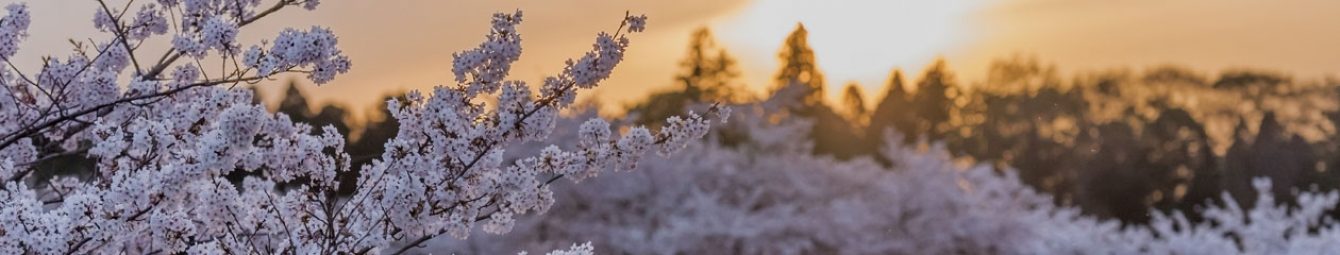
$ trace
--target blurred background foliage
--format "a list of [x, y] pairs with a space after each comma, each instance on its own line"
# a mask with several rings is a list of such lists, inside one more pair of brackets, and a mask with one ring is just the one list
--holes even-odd
[[[1340, 134], [1335, 129], [1340, 120], [1340, 80], [1300, 81], [1280, 72], [1247, 68], [1221, 71], [1217, 76], [1174, 65], [1155, 66], [1139, 70], [1115, 69], [1061, 76], [1054, 67], [1023, 54], [995, 60], [982, 82], [961, 81], [943, 60], [933, 62], [920, 75], [891, 70], [883, 90], [866, 96], [856, 83], [845, 84], [842, 103], [825, 102], [823, 91], [829, 88], [806, 39], [807, 31], [799, 25], [778, 52], [781, 67], [775, 76], [774, 92], [790, 87], [802, 88], [802, 103], [785, 109], [784, 118], [805, 118], [815, 121], [809, 136], [814, 153], [842, 160], [865, 157], [889, 164], [877, 152], [886, 129], [907, 135], [906, 142], [940, 141], [963, 163], [988, 163], [1003, 169], [1016, 169], [1024, 182], [1053, 195], [1057, 204], [1078, 206], [1089, 214], [1135, 224], [1149, 221], [1148, 209], [1196, 211], [1199, 205], [1216, 201], [1225, 190], [1241, 204], [1252, 204], [1251, 178], [1264, 176], [1273, 179], [1275, 194], [1290, 199], [1296, 190], [1331, 190], [1340, 188]], [[734, 58], [714, 40], [711, 32], [704, 27], [694, 32], [676, 75], [667, 79], [675, 86], [627, 106], [623, 121], [655, 127], [668, 117], [705, 102], [746, 103], [765, 99], [746, 90]], [[353, 120], [347, 107], [336, 105], [311, 105], [297, 86], [289, 84], [275, 110], [317, 127], [331, 124], [347, 136], [349, 153], [359, 167], [382, 153], [382, 144], [396, 134], [397, 126], [382, 103], [362, 120]], [[746, 130], [722, 129], [714, 141], [727, 145], [748, 135]], [[865, 97], [878, 97], [875, 105], [865, 106]], [[395, 100], [399, 95], [385, 95], [384, 100]]]

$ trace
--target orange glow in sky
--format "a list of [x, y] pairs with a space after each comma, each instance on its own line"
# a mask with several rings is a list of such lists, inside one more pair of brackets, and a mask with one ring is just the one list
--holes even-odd
[[[809, 32], [809, 42], [814, 49], [817, 61], [832, 85], [844, 85], [851, 80], [861, 83], [866, 90], [872, 92], [881, 90], [891, 69], [896, 67], [916, 72], [939, 56], [955, 51], [972, 37], [971, 15], [984, 8], [985, 0], [928, 1], [922, 0], [858, 0], [836, 1], [786, 0], [760, 0], [752, 3], [741, 12], [724, 20], [718, 27], [718, 35], [735, 53], [750, 61], [744, 63], [749, 83], [770, 86], [771, 78], [779, 64], [774, 61], [758, 61], [775, 59], [785, 37], [794, 30], [797, 23], [803, 23]], [[836, 99], [840, 89], [830, 89], [830, 99]]]
[[[534, 82], [561, 70], [563, 61], [588, 51], [596, 33], [615, 29], [625, 10], [650, 16], [647, 32], [635, 35], [626, 60], [594, 95], [611, 110], [644, 98], [649, 92], [670, 88], [692, 30], [707, 25], [741, 65], [745, 83], [758, 92], [769, 87], [777, 66], [777, 53], [785, 36], [800, 22], [806, 24], [819, 65], [831, 85], [840, 86], [852, 81], [860, 82], [873, 102], [891, 68], [902, 68], [913, 77], [936, 57], [943, 56], [962, 82], [971, 83], [984, 76], [989, 60], [1021, 53], [1035, 56], [1043, 62], [1055, 64], [1063, 73], [1167, 64], [1185, 65], [1211, 75], [1227, 67], [1254, 67], [1281, 71], [1303, 78], [1317, 78], [1340, 70], [1340, 1], [1318, 0], [1135, 0], [1113, 1], [1075, 0], [702, 0], [655, 1], [567, 0], [426, 1], [406, 0], [356, 1], [326, 1], [314, 12], [292, 8], [247, 28], [241, 35], [241, 42], [248, 45], [273, 36], [284, 27], [329, 26], [340, 38], [341, 47], [354, 62], [351, 72], [322, 87], [303, 86], [314, 103], [339, 103], [357, 109], [376, 104], [382, 95], [410, 89], [426, 90], [435, 85], [451, 85], [451, 53], [475, 47], [484, 37], [490, 13], [524, 9], [527, 21], [520, 26], [525, 52], [514, 68], [512, 78]], [[42, 56], [63, 56], [70, 53], [69, 39], [103, 38], [90, 25], [95, 6], [81, 1], [28, 1], [34, 19], [30, 35], [18, 57], [18, 67], [35, 72]], [[278, 91], [283, 80], [263, 85], [263, 90]], [[165, 42], [146, 44], [146, 49], [163, 49]], [[836, 99], [840, 89], [829, 89], [829, 99]], [[156, 56], [162, 51], [149, 51], [139, 55]], [[0, 0], [3, 5], [16, 0]]]

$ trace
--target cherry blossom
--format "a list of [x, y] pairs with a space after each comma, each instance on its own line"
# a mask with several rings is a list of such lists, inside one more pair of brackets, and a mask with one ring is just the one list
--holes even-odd
[[[246, 26], [290, 7], [317, 8], [319, 0], [162, 0], [138, 4], [98, 2], [92, 21], [102, 36], [91, 45], [77, 44], [74, 54], [47, 59], [39, 71], [0, 68], [0, 193], [0, 254], [136, 253], [263, 254], [402, 253], [442, 234], [464, 239], [473, 228], [495, 233], [509, 233], [518, 217], [545, 210], [555, 202], [548, 187], [561, 178], [583, 179], [633, 163], [652, 146], [663, 145], [662, 152], [673, 152], [703, 134], [721, 108], [685, 116], [677, 126], [655, 132], [637, 126], [622, 136], [603, 120], [590, 120], [577, 147], [554, 145], [549, 152], [530, 155], [505, 154], [506, 145], [543, 139], [552, 133], [561, 110], [568, 107], [577, 93], [597, 86], [621, 62], [629, 41], [626, 33], [598, 34], [591, 51], [567, 63], [562, 72], [547, 78], [536, 96], [525, 82], [508, 79], [510, 65], [519, 58], [521, 12], [494, 15], [493, 29], [480, 46], [454, 55], [456, 84], [435, 87], [430, 93], [412, 92], [407, 100], [387, 102], [402, 127], [380, 159], [363, 166], [351, 165], [342, 136], [332, 126], [318, 127], [292, 121], [288, 115], [268, 113], [247, 88], [277, 75], [302, 74], [317, 84], [329, 83], [352, 68], [350, 60], [339, 47], [339, 39], [329, 28], [286, 29], [268, 41], [244, 42], [237, 37]], [[23, 4], [12, 4], [0, 22], [0, 59], [8, 63], [28, 33], [29, 15]], [[64, 176], [41, 166], [43, 162], [71, 155], [92, 160], [92, 172]], [[339, 173], [358, 173], [357, 190], [351, 195], [339, 195]], [[145, 41], [161, 41], [169, 47], [155, 55], [138, 46]], [[552, 254], [591, 254], [589, 243]], [[222, 66], [194, 60], [222, 59]], [[526, 158], [506, 163], [504, 157]]]

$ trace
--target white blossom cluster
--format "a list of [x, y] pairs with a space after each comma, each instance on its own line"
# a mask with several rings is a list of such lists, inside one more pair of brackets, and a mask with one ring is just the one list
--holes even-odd
[[[166, 17], [161, 13], [165, 10], [156, 7], [149, 3], [146, 7], [139, 10], [126, 31], [127, 37], [134, 40], [143, 40], [153, 35], [166, 33], [169, 28], [169, 22]], [[104, 30], [106, 33], [111, 31]]]
[[29, 14], [24, 4], [11, 4], [6, 7], [7, 14], [0, 21], [0, 59], [8, 59], [18, 52], [19, 48], [19, 44], [26, 35], [26, 31], [31, 22]]
[[290, 28], [281, 32], [269, 50], [264, 50], [259, 46], [253, 46], [243, 54], [243, 62], [247, 67], [256, 69], [258, 75], [267, 76], [296, 68], [310, 68], [307, 78], [318, 84], [324, 84], [331, 80], [338, 74], [346, 73], [351, 68], [351, 62], [339, 49], [334, 47], [338, 41], [337, 37], [328, 29], [315, 26], [305, 32]]
[[[181, 252], [234, 251], [244, 240], [248, 247], [285, 247], [276, 243], [253, 244], [258, 236], [298, 235], [274, 220], [297, 216], [311, 200], [332, 199], [322, 192], [278, 192], [277, 184], [290, 184], [312, 190], [333, 190], [335, 173], [351, 169], [342, 149], [344, 139], [327, 126], [324, 136], [311, 135], [312, 128], [253, 105], [250, 91], [217, 85], [251, 83], [265, 78], [250, 70], [235, 67], [214, 75], [206, 74], [203, 66], [176, 63], [181, 56], [202, 57], [201, 49], [175, 45], [154, 62], [135, 52], [144, 41], [169, 33], [170, 18], [177, 19], [174, 42], [186, 37], [228, 59], [236, 59], [236, 35], [241, 25], [299, 2], [283, 0], [258, 13], [259, 1], [160, 1], [138, 5], [101, 3], [93, 19], [95, 27], [111, 38], [94, 45], [75, 44], [76, 52], [63, 58], [49, 58], [39, 71], [30, 75], [9, 67], [0, 72], [0, 164], [0, 254], [172, 253]], [[30, 17], [23, 4], [12, 4], [0, 22], [0, 45], [7, 66], [26, 33]], [[60, 171], [38, 168], [42, 162], [64, 156], [81, 156], [96, 161], [92, 176], [37, 177], [36, 171]], [[238, 170], [254, 175], [238, 184], [223, 177]], [[133, 16], [107, 6], [139, 7]], [[135, 71], [124, 87], [118, 77], [129, 69]], [[338, 53], [332, 40], [323, 51]]]
[[1148, 240], [1148, 252], [1167, 254], [1326, 254], [1340, 249], [1340, 225], [1327, 215], [1340, 201], [1340, 193], [1333, 191], [1324, 193], [1314, 192], [1299, 192], [1294, 206], [1276, 200], [1271, 192], [1271, 183], [1269, 179], [1259, 178], [1252, 181], [1258, 195], [1252, 208], [1243, 208], [1231, 197], [1224, 193], [1224, 206], [1214, 206], [1207, 208], [1203, 214], [1209, 221], [1196, 223], [1190, 222], [1182, 212], [1174, 212], [1170, 214], [1155, 213], [1150, 228], [1140, 236]]
[[644, 15], [637, 16], [631, 16], [627, 17], [626, 21], [628, 25], [628, 32], [641, 32], [645, 30], [645, 26], [647, 17]]
[[[254, 9], [261, 5], [259, 0], [185, 0], [181, 1], [159, 1], [164, 7], [179, 7], [182, 13], [179, 23], [181, 27], [172, 40], [173, 47], [187, 55], [199, 59], [205, 57], [208, 50], [215, 50], [222, 54], [237, 54], [240, 46], [235, 42], [239, 29], [240, 24], [255, 16]], [[111, 18], [95, 18], [95, 26], [101, 20]]]
[[[631, 169], [646, 151], [658, 144], [671, 144], [679, 147], [666, 147], [666, 153], [683, 146], [686, 141], [702, 136], [710, 123], [705, 116], [690, 113], [682, 125], [664, 128], [654, 134], [645, 128], [633, 127], [620, 136], [604, 120], [592, 119], [581, 124], [576, 148], [566, 150], [552, 144], [536, 155], [524, 156], [510, 164], [505, 162], [505, 147], [514, 143], [545, 140], [554, 129], [559, 110], [569, 107], [577, 91], [594, 87], [596, 82], [606, 79], [621, 60], [629, 40], [621, 33], [614, 35], [601, 33], [591, 51], [577, 61], [571, 61], [561, 74], [546, 78], [538, 97], [531, 94], [532, 89], [524, 82], [505, 79], [512, 63], [518, 59], [520, 38], [515, 27], [522, 20], [522, 13], [494, 15], [491, 32], [479, 47], [455, 54], [456, 86], [437, 86], [430, 97], [412, 91], [404, 100], [388, 100], [388, 108], [400, 126], [398, 135], [387, 143], [385, 155], [360, 172], [358, 192], [351, 197], [357, 211], [344, 211], [354, 227], [370, 235], [353, 238], [351, 247], [382, 246], [392, 241], [407, 240], [412, 247], [441, 234], [465, 239], [477, 221], [482, 223], [481, 230], [490, 233], [507, 233], [518, 216], [531, 212], [543, 212], [554, 203], [548, 184], [563, 177], [579, 180], [610, 170]], [[479, 97], [495, 94], [496, 104], [489, 106]]]
[[[172, 97], [198, 87], [257, 82], [272, 74], [291, 72], [307, 72], [314, 77], [327, 81], [334, 73], [298, 69], [303, 67], [328, 65], [337, 73], [347, 70], [348, 62], [335, 46], [334, 39], [325, 39], [318, 49], [305, 49], [304, 52], [316, 52], [323, 58], [279, 67], [264, 74], [236, 63], [238, 53], [228, 50], [216, 52], [226, 61], [220, 67], [180, 64], [179, 59], [205, 53], [196, 48], [173, 46], [157, 59], [147, 58], [139, 46], [156, 35], [177, 34], [173, 40], [190, 37], [193, 42], [209, 42], [201, 45], [222, 49], [234, 48], [238, 28], [243, 25], [288, 6], [307, 4], [299, 1], [279, 0], [267, 9], [258, 11], [259, 1], [162, 0], [150, 3], [135, 5], [100, 2], [93, 19], [95, 27], [111, 37], [103, 41], [87, 44], [74, 42], [75, 52], [64, 57], [49, 57], [36, 73], [26, 73], [9, 64], [0, 71], [0, 83], [6, 88], [0, 96], [0, 115], [4, 120], [0, 125], [0, 156], [7, 157], [20, 169], [39, 161], [36, 151], [51, 151], [57, 149], [73, 153], [88, 149], [80, 144], [87, 141], [89, 132], [98, 123], [124, 125], [134, 117], [123, 112], [134, 109], [151, 108], [164, 97]], [[0, 19], [0, 60], [8, 63], [26, 35], [30, 17], [24, 4], [12, 4], [7, 7], [8, 14]], [[139, 10], [132, 15], [108, 6], [122, 6]], [[26, 171], [12, 170], [16, 173], [7, 179], [18, 180], [27, 175]], [[120, 77], [128, 70], [133, 70], [128, 87]], [[308, 34], [322, 34], [321, 38], [333, 38], [328, 31]], [[223, 72], [212, 75], [204, 72], [206, 68]], [[175, 25], [169, 26], [170, 20], [181, 20]]]
[[150, 3], [145, 5], [136, 13], [134, 18], [129, 20], [130, 24], [122, 24], [116, 17], [125, 13], [115, 12], [109, 9], [96, 9], [94, 16], [94, 27], [103, 32], [110, 33], [119, 33], [124, 32], [127, 39], [134, 41], [144, 40], [153, 35], [158, 35], [166, 33], [169, 28], [169, 21], [162, 12], [169, 11]]
[[[323, 136], [311, 136], [311, 126], [291, 122], [285, 115], [271, 115], [261, 106], [252, 105], [249, 91], [207, 86], [152, 103], [150, 107], [119, 109], [101, 120], [125, 117], [117, 122], [99, 121], [89, 129], [87, 155], [97, 160], [95, 176], [87, 180], [59, 177], [41, 193], [21, 182], [10, 182], [0, 193], [4, 197], [0, 215], [5, 234], [0, 236], [0, 254], [34, 253], [39, 254], [123, 251], [129, 253], [246, 251], [257, 235], [291, 235], [280, 221], [310, 209], [313, 200], [331, 199], [323, 193], [277, 192], [276, 184], [305, 179], [297, 189], [329, 190], [333, 188], [335, 172], [348, 169], [348, 155], [328, 153], [342, 149], [344, 140], [329, 126]], [[223, 177], [234, 171], [256, 172], [257, 177], [249, 177], [238, 187]], [[57, 204], [56, 209], [44, 209], [48, 204]]]
[[[0, 254], [278, 254], [399, 254], [444, 233], [462, 238], [480, 221], [480, 229], [495, 233], [508, 232], [517, 216], [547, 208], [554, 202], [548, 184], [566, 176], [579, 180], [610, 169], [628, 169], [654, 145], [668, 153], [707, 133], [708, 117], [692, 114], [657, 132], [634, 126], [621, 136], [601, 119], [589, 120], [575, 149], [554, 147], [516, 162], [502, 162], [505, 147], [516, 142], [542, 140], [554, 130], [559, 111], [569, 106], [575, 94], [607, 78], [622, 58], [629, 41], [622, 33], [600, 34], [592, 50], [547, 81], [537, 97], [523, 81], [507, 80], [508, 70], [520, 55], [519, 13], [494, 15], [493, 29], [479, 48], [456, 54], [457, 85], [437, 87], [430, 96], [412, 92], [407, 100], [387, 102], [402, 127], [382, 158], [367, 166], [351, 166], [342, 137], [333, 127], [312, 127], [253, 104], [252, 92], [239, 85], [253, 84], [281, 73], [306, 73], [311, 81], [322, 84], [347, 71], [351, 64], [337, 47], [338, 39], [328, 28], [286, 29], [271, 42], [242, 49], [237, 36], [243, 27], [289, 6], [316, 8], [318, 0], [159, 0], [151, 3], [125, 4], [100, 2], [93, 25], [112, 39], [91, 45], [75, 44], [76, 52], [64, 58], [52, 58], [31, 76], [16, 68], [0, 68], [0, 213]], [[14, 4], [0, 21], [0, 50], [7, 63], [27, 32], [28, 14], [24, 5]], [[74, 156], [93, 160], [92, 173], [63, 176], [41, 165], [56, 158]], [[171, 47], [161, 55], [139, 54], [141, 42], [171, 33]], [[339, 174], [361, 169], [354, 195], [338, 195]], [[552, 254], [591, 254], [589, 243]], [[223, 60], [220, 67], [194, 60], [208, 56]], [[139, 8], [132, 16], [114, 7]]]
[[[547, 255], [590, 255], [594, 254], [594, 249], [590, 242], [580, 244], [576, 244], [572, 245], [569, 249], [565, 250], [555, 250], [545, 254]], [[529, 253], [523, 251], [517, 254], [521, 255], [526, 255]]]
[[[476, 48], [453, 54], [453, 72], [457, 83], [472, 82], [466, 87], [472, 89], [466, 92], [468, 96], [474, 96], [480, 93], [492, 93], [502, 86], [511, 67], [511, 64], [519, 59], [521, 55], [521, 38], [516, 28], [523, 18], [522, 12], [518, 10], [512, 14], [497, 13], [492, 16], [492, 29], [490, 34], [486, 36], [486, 40]], [[509, 95], [508, 99], [516, 99], [515, 95]]]

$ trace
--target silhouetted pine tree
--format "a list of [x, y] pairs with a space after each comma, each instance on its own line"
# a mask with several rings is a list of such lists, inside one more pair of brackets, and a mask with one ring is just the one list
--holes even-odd
[[[885, 93], [871, 114], [865, 133], [869, 138], [868, 140], [874, 149], [883, 139], [884, 131], [888, 129], [906, 134], [910, 134], [914, 130], [916, 122], [914, 118], [913, 106], [909, 94], [904, 85], [904, 78], [901, 70], [894, 69], [891, 73], [884, 89]], [[916, 139], [906, 139], [905, 142], [914, 142]]]
[[867, 117], [868, 111], [864, 104], [864, 98], [858, 84], [853, 82], [847, 85], [844, 90], [843, 97], [843, 106], [851, 116], [851, 121], [858, 125], [863, 122], [864, 122]]
[[856, 134], [856, 130], [847, 119], [838, 113], [831, 107], [824, 103], [824, 85], [823, 76], [819, 70], [812, 50], [807, 42], [807, 33], [802, 24], [798, 26], [787, 38], [779, 55], [781, 63], [781, 67], [776, 76], [776, 88], [780, 89], [790, 86], [802, 86], [807, 89], [801, 103], [791, 108], [790, 113], [813, 120], [815, 124], [811, 131], [810, 137], [814, 142], [814, 152], [820, 154], [829, 154], [841, 159], [849, 158], [869, 151], [862, 148], [860, 138]]
[[912, 101], [918, 121], [915, 131], [910, 133], [914, 135], [925, 136], [931, 140], [939, 140], [944, 138], [949, 127], [950, 114], [954, 106], [952, 95], [955, 86], [952, 74], [947, 69], [944, 59], [939, 59], [927, 69], [917, 84], [917, 89]]
[[781, 67], [774, 79], [778, 88], [794, 84], [804, 85], [809, 89], [808, 93], [804, 98], [804, 103], [808, 105], [819, 105], [823, 100], [825, 86], [823, 74], [818, 69], [814, 54], [807, 40], [808, 33], [802, 24], [798, 24], [795, 30], [786, 38], [782, 49], [779, 53]]

